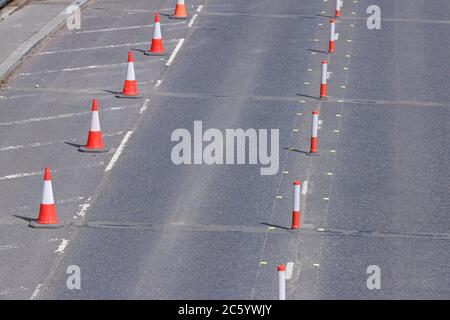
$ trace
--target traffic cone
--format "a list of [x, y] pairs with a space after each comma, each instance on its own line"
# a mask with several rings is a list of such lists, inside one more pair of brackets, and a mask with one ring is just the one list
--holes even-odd
[[150, 55], [157, 56], [165, 55], [162, 38], [161, 31], [160, 22], [160, 18], [159, 13], [155, 13], [155, 23], [154, 34], [152, 40], [151, 46], [149, 50], [145, 52], [146, 55]]
[[330, 22], [330, 29], [329, 44], [329, 48], [328, 52], [331, 53], [333, 53], [335, 50], [335, 43], [334, 43], [336, 39], [335, 28], [335, 19], [331, 19]]
[[56, 208], [54, 202], [51, 179], [50, 170], [48, 167], [45, 168], [42, 198], [39, 214], [37, 220], [30, 221], [29, 226], [33, 228], [48, 228], [53, 229], [62, 227], [63, 225], [62, 223], [58, 223], [58, 220], [56, 214]]
[[90, 129], [88, 133], [88, 137], [86, 145], [79, 148], [79, 151], [83, 152], [100, 153], [109, 151], [109, 149], [105, 148], [102, 139], [102, 134], [100, 126], [99, 116], [97, 103], [97, 99], [93, 99], [92, 106], [92, 112], [91, 125]]
[[311, 136], [310, 151], [307, 155], [314, 156], [318, 155], [317, 152], [318, 129], [318, 120], [319, 114], [317, 111], [313, 111], [312, 114], [312, 119]]
[[319, 98], [322, 99], [326, 99], [327, 97], [327, 79], [328, 75], [327, 68], [327, 62], [326, 60], [322, 60], [322, 72], [321, 77], [320, 94]]
[[187, 19], [188, 17], [184, 0], [177, 0], [176, 7], [173, 15], [170, 16], [170, 18], [175, 19]]
[[341, 16], [341, 7], [342, 5], [341, 0], [336, 0], [336, 6], [335, 13], [335, 17], [338, 18]]
[[122, 92], [117, 94], [116, 97], [123, 98], [140, 98], [144, 95], [138, 93], [137, 89], [137, 85], [135, 77], [133, 58], [132, 52], [130, 51], [129, 50], [128, 57], [128, 61], [126, 79], [124, 83], [123, 91]]

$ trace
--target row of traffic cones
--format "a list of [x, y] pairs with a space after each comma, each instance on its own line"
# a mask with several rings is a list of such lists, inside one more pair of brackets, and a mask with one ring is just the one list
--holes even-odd
[[[42, 197], [38, 217], [37, 219], [30, 222], [29, 226], [33, 228], [49, 228], [53, 229], [62, 227], [64, 224], [58, 221], [54, 199], [51, 178], [50, 168], [47, 166], [44, 171], [44, 179]], [[91, 124], [88, 133], [87, 141], [85, 145], [79, 147], [79, 151], [84, 152], [100, 153], [110, 151], [104, 146], [100, 124], [98, 104], [97, 99], [93, 99], [92, 104], [92, 111]], [[116, 95], [120, 98], [139, 98], [143, 96], [138, 91], [134, 68], [133, 55], [131, 50], [128, 55], [126, 78], [121, 92]], [[154, 18], [155, 26], [154, 32], [150, 48], [144, 53], [147, 55], [160, 56], [165, 55], [161, 32], [160, 17], [159, 13], [156, 13]], [[169, 18], [176, 19], [187, 19], [188, 17], [184, 0], [177, 0], [175, 11]]]

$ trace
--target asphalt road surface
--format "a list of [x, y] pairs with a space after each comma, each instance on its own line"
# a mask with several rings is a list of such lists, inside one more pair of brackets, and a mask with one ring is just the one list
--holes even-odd
[[[334, 14], [334, 1], [292, 0], [187, 0], [191, 20], [168, 20], [175, 2], [171, 0], [155, 1], [127, 0], [117, 2], [94, 0], [82, 10], [81, 31], [63, 28], [39, 45], [9, 79], [0, 96], [0, 299], [277, 299], [277, 264], [293, 265], [286, 293], [287, 299], [450, 299], [450, 163], [449, 23], [450, 3], [436, 0], [358, 1], [345, 0], [335, 31], [339, 33], [335, 54], [327, 54], [329, 16]], [[260, 175], [260, 165], [175, 165], [171, 159], [173, 131], [181, 127], [193, 132], [194, 121], [202, 121], [204, 129], [279, 129], [279, 169], [276, 175]], [[35, 230], [28, 227], [28, 220], [36, 218], [40, 199], [43, 168], [47, 164], [52, 168], [54, 192], [59, 218], [68, 224], [61, 230]], [[98, 97], [104, 142], [113, 149], [108, 154], [85, 154], [77, 151], [77, 144], [84, 144], [90, 121], [90, 101]], [[143, 100], [118, 100], [112, 92], [120, 90], [125, 76], [127, 51], [133, 47], [136, 75]], [[160, 11], [164, 44], [169, 54], [163, 57], [144, 56], [140, 50], [147, 49], [153, 32], [152, 13]], [[292, 180], [302, 180], [302, 229], [290, 231], [292, 204]], [[318, 157], [308, 157], [312, 110], [320, 110]], [[366, 8], [375, 3], [381, 8], [381, 30], [368, 30]], [[367, 289], [367, 267], [376, 264], [381, 270], [381, 290]], [[328, 100], [318, 100], [322, 59], [328, 59]], [[81, 272], [81, 289], [67, 289], [68, 266], [77, 265]]]

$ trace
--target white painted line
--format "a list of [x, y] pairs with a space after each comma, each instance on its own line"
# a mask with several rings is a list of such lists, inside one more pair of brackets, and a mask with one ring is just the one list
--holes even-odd
[[180, 39], [180, 40], [175, 48], [166, 64], [166, 66], [170, 66], [184, 42], [186, 40], [184, 39]]
[[[0, 176], [0, 181], [6, 180], [10, 180], [20, 178], [41, 175], [45, 172], [43, 171], [33, 171], [35, 172], [22, 173], [12, 174], [1, 177]], [[52, 170], [52, 173], [62, 172], [62, 171], [85, 169], [103, 166], [104, 162], [102, 161], [100, 162], [84, 166], [77, 167], [65, 168], [62, 170]]]
[[301, 193], [304, 195], [306, 195], [308, 191], [308, 182], [309, 181], [305, 180], [302, 185], [302, 189]]
[[192, 27], [194, 23], [198, 16], [197, 14], [194, 14], [191, 19], [188, 25], [188, 27]]
[[157, 80], [157, 81], [154, 87], [159, 87], [162, 82], [162, 80]]
[[[51, 116], [44, 117], [19, 120], [8, 122], [0, 123], [0, 127], [3, 126], [16, 125], [20, 124], [24, 124], [43, 121], [63, 119], [78, 116], [80, 116], [93, 113], [90, 111], [86, 111], [82, 112], [65, 114], [62, 114]], [[129, 105], [131, 106], [114, 107], [106, 109], [103, 109], [102, 112], [107, 112], [112, 111], [123, 110], [131, 108], [136, 108], [139, 106], [137, 105]]]
[[18, 75], [23, 76], [37, 75], [44, 74], [56, 73], [65, 72], [81, 71], [85, 70], [100, 69], [108, 68], [121, 67], [125, 65], [127, 65], [127, 63], [117, 63], [119, 64], [99, 65], [93, 65], [81, 67], [69, 68], [54, 70], [39, 71], [28, 73], [21, 73]]
[[286, 280], [288, 280], [292, 278], [294, 263], [292, 262], [288, 262], [286, 265]]
[[[17, 145], [2, 147], [0, 147], [0, 152], [7, 151], [17, 150], [22, 149], [47, 146], [55, 144], [61, 144], [65, 142], [75, 142], [78, 140], [76, 139], [66, 139], [64, 140], [57, 141], [41, 142], [37, 142], [24, 145]], [[109, 134], [103, 134], [103, 137], [111, 137], [119, 135], [121, 135], [124, 133], [121, 131], [118, 132]]]
[[33, 292], [31, 296], [30, 300], [33, 300], [37, 298], [39, 294], [40, 290], [42, 286], [42, 284], [38, 284], [34, 291]]
[[79, 48], [60, 50], [50, 51], [40, 52], [36, 54], [38, 55], [47, 55], [59, 53], [79, 52], [82, 51], [96, 50], [113, 48], [124, 47], [128, 47], [132, 46], [148, 44], [150, 42], [148, 41], [144, 42], [129, 43], [113, 45], [101, 46], [93, 47]]
[[197, 12], [200, 13], [203, 8], [203, 5], [199, 5], [198, 9], [197, 7]]
[[133, 133], [132, 129], [131, 131], [128, 131], [122, 140], [121, 144], [119, 146], [111, 159], [109, 163], [105, 169], [105, 173], [106, 172], [110, 171], [118, 160], [126, 145], [130, 138]]
[[60, 244], [56, 250], [55, 249], [55, 253], [63, 253], [65, 249], [69, 242], [68, 240], [64, 239], [63, 238]]
[[146, 99], [146, 100], [141, 108], [139, 112], [139, 114], [142, 114], [147, 110], [150, 99]]
[[84, 217], [87, 211], [90, 206], [89, 200], [90, 202], [91, 198], [90, 196], [87, 200], [87, 202], [79, 206], [80, 210], [77, 212], [77, 216], [82, 217]]
[[29, 97], [36, 96], [39, 94], [23, 94], [25, 95], [9, 96], [0, 96], [0, 100], [11, 100], [15, 99]]
[[[139, 25], [123, 27], [109, 28], [102, 29], [86, 30], [79, 31], [72, 33], [74, 34], [85, 34], [90, 33], [107, 32], [114, 31], [129, 30], [147, 28], [154, 27], [154, 24], [148, 24], [146, 25]], [[182, 22], [168, 23], [162, 23], [160, 24], [161, 26], [170, 25], [170, 26], [175, 25], [184, 24], [187, 22], [183, 21]], [[65, 33], [66, 35], [71, 33]]]

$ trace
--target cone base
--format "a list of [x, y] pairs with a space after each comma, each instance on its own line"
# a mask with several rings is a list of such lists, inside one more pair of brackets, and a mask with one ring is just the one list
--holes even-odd
[[306, 154], [309, 156], [318, 156], [318, 153], [316, 152], [311, 152], [311, 151]]
[[63, 222], [59, 222], [55, 224], [43, 224], [39, 223], [35, 220], [34, 220], [29, 223], [29, 227], [36, 229], [56, 229], [64, 227], [64, 223]]
[[110, 151], [110, 148], [89, 148], [85, 146], [80, 146], [78, 150], [81, 152], [88, 153], [106, 153]]
[[327, 96], [320, 96], [319, 99], [322, 100], [326, 100], [327, 98]]
[[162, 53], [156, 52], [146, 51], [145, 50], [144, 55], [151, 56], [164, 56], [168, 54], [165, 52], [160, 52]]
[[138, 99], [143, 97], [143, 94], [130, 95], [126, 95], [122, 93], [119, 93], [115, 95], [117, 96], [115, 97], [119, 98], [123, 98]]

